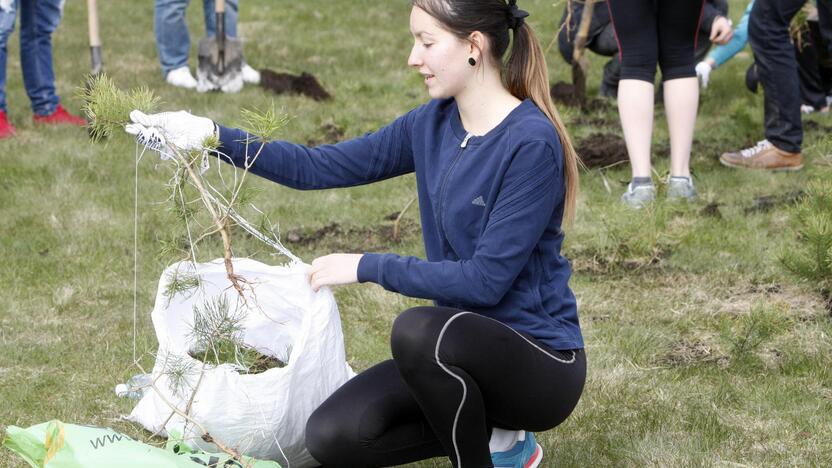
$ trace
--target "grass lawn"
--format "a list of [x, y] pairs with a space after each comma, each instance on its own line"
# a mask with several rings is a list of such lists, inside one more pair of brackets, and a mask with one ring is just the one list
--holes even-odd
[[[810, 181], [832, 177], [829, 153], [832, 115], [807, 117], [804, 148], [807, 167], [799, 173], [742, 172], [720, 166], [718, 153], [750, 145], [762, 137], [762, 96], [746, 92], [742, 79], [751, 59], [748, 49], [711, 75], [711, 87], [702, 95], [692, 160], [700, 201], [687, 207], [659, 203], [635, 213], [617, 203], [629, 175], [628, 165], [584, 171], [577, 223], [567, 231], [565, 250], [575, 269], [571, 284], [578, 298], [589, 363], [588, 381], [578, 410], [561, 426], [538, 436], [545, 451], [543, 466], [826, 466], [832, 459], [832, 321], [830, 306], [813, 287], [786, 273], [779, 259], [783, 251], [799, 246], [788, 195], [804, 190]], [[81, 129], [34, 127], [22, 83], [16, 33], [10, 43], [7, 87], [10, 117], [20, 130], [16, 138], [0, 141], [0, 282], [8, 293], [0, 304], [0, 430], [7, 425], [26, 426], [50, 420], [106, 426], [146, 440], [148, 434], [118, 418], [131, 410], [132, 402], [115, 397], [112, 387], [133, 375], [133, 301], [134, 143], [121, 134], [102, 144], [91, 144]], [[239, 123], [239, 109], [274, 105], [292, 117], [281, 138], [297, 142], [326, 141], [334, 131], [350, 138], [375, 129], [428, 99], [419, 76], [407, 69], [409, 5], [403, 0], [310, 0], [292, 3], [269, 0], [245, 0], [239, 19], [246, 57], [254, 67], [315, 74], [335, 98], [322, 104], [299, 96], [275, 96], [251, 86], [236, 95], [196, 94], [164, 85], [153, 40], [153, 2], [100, 2], [105, 69], [123, 90], [146, 84], [162, 99], [164, 110], [185, 109], [227, 124]], [[415, 177], [407, 176], [364, 187], [302, 193], [251, 177], [249, 183], [260, 190], [254, 203], [281, 226], [286, 246], [306, 261], [330, 252], [375, 250], [423, 256], [416, 208], [405, 214], [402, 240], [396, 244], [385, 234], [389, 215], [402, 209], [415, 194]], [[175, 259], [159, 257], [160, 245], [176, 229], [164, 203], [170, 168], [148, 153], [139, 166], [138, 348], [149, 353], [157, 346], [149, 316], [160, 272]], [[389, 357], [389, 331], [397, 312], [424, 301], [400, 297], [372, 284], [337, 288], [350, 364], [358, 371]], [[65, 17], [54, 38], [57, 85], [66, 107], [77, 112], [82, 104], [74, 95], [88, 70], [85, 3], [66, 3]], [[616, 108], [611, 103], [585, 111], [561, 106], [560, 111], [577, 143], [595, 132], [621, 134]], [[545, 47], [553, 38], [564, 1], [522, 0]], [[663, 108], [658, 105], [654, 135], [654, 163], [659, 175], [668, 171], [668, 140]], [[240, 237], [235, 253], [270, 263], [284, 262], [253, 241]], [[547, 54], [553, 81], [568, 80], [569, 72], [553, 46]], [[194, 44], [203, 34], [201, 5], [192, 5], [188, 15]], [[605, 58], [591, 55], [590, 94], [595, 96]], [[9, 450], [0, 450], [0, 466], [24, 466]], [[733, 0], [731, 16], [737, 23], [745, 2]], [[220, 249], [204, 249], [202, 261], [222, 255]], [[443, 458], [412, 466], [450, 466]], [[778, 195], [770, 205], [760, 201], [766, 195]]]

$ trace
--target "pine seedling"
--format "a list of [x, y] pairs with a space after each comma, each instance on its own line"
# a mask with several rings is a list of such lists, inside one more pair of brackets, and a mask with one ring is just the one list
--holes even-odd
[[273, 106], [265, 111], [257, 109], [252, 110], [244, 109], [240, 112], [243, 122], [242, 129], [254, 136], [261, 142], [266, 143], [275, 140], [280, 131], [287, 126], [289, 119], [287, 114], [277, 112]]
[[115, 132], [123, 132], [123, 127], [130, 122], [129, 114], [132, 110], [137, 109], [147, 112], [153, 112], [159, 106], [160, 100], [146, 86], [127, 92], [120, 90], [106, 74], [102, 73], [90, 78], [89, 85], [78, 91], [84, 103], [83, 110], [89, 121], [89, 133], [93, 141], [98, 141], [111, 135]]
[[168, 354], [165, 358], [163, 367], [165, 376], [168, 378], [168, 385], [169, 389], [173, 394], [181, 397], [185, 396], [187, 391], [194, 391], [190, 386], [190, 378], [198, 372], [196, 368], [196, 363], [189, 359], [179, 356]]
[[786, 249], [781, 256], [781, 260], [786, 269], [803, 280], [811, 284], [819, 290], [828, 292], [832, 287], [832, 183], [828, 180], [819, 180], [810, 185], [801, 204], [797, 206], [793, 216], [799, 241], [797, 248]]
[[181, 294], [186, 294], [191, 292], [195, 289], [200, 286], [200, 280], [199, 276], [191, 273], [171, 272], [168, 277], [167, 285], [163, 294], [169, 302], [174, 296]]
[[212, 347], [224, 340], [240, 341], [243, 330], [242, 322], [244, 317], [237, 308], [233, 309], [229, 307], [227, 298], [224, 294], [216, 297], [207, 299], [201, 306], [194, 305], [194, 320], [190, 334], [192, 341], [199, 351], [211, 351]]

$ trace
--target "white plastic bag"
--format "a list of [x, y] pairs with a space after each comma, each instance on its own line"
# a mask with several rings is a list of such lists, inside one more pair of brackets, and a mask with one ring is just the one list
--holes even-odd
[[[246, 299], [244, 304], [228, 278], [223, 261], [219, 260], [195, 266], [187, 262], [177, 263], [167, 268], [161, 278], [152, 317], [159, 344], [159, 348], [152, 374], [155, 384], [138, 403], [128, 418], [151, 431], [166, 435], [173, 431], [184, 435], [185, 441], [194, 448], [217, 452], [217, 447], [202, 440], [200, 429], [180, 416], [172, 413], [171, 403], [183, 411], [197, 387], [189, 415], [203, 426], [214, 439], [249, 456], [277, 461], [288, 468], [312, 466], [317, 464], [305, 448], [304, 435], [306, 422], [313, 411], [333, 392], [355, 374], [346, 363], [341, 323], [334, 297], [327, 287], [312, 292], [306, 277], [308, 265], [296, 262], [286, 266], [271, 266], [249, 259], [234, 259], [234, 273], [245, 279]], [[239, 374], [231, 363], [212, 367], [190, 357], [188, 353], [194, 346], [192, 331], [194, 316], [205, 302], [224, 294], [227, 302], [245, 313], [243, 342], [263, 354], [276, 357], [288, 365], [281, 368], [273, 368], [259, 374]], [[196, 273], [200, 278], [200, 287], [168, 297], [165, 292], [176, 273], [181, 278]]]

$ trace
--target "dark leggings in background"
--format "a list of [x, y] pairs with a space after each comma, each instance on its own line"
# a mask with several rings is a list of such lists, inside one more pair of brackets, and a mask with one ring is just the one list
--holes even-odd
[[404, 312], [394, 322], [391, 338], [393, 359], [377, 364], [344, 384], [312, 414], [307, 424], [306, 444], [313, 457], [325, 466], [359, 468], [397, 465], [440, 456], [448, 456], [454, 465], [469, 468], [492, 466], [488, 444], [492, 427], [539, 432], [557, 426], [571, 414], [581, 395], [586, 375], [586, 362], [583, 350], [555, 351], [497, 321], [477, 314], [444, 307], [418, 307]]
[[704, 0], [608, 0], [607, 4], [609, 9], [619, 47], [621, 66], [620, 79], [635, 79], [654, 83], [657, 63], [661, 68], [664, 81], [696, 76], [694, 51], [698, 40], [708, 41], [708, 37], [698, 38], [699, 23], [701, 19]]

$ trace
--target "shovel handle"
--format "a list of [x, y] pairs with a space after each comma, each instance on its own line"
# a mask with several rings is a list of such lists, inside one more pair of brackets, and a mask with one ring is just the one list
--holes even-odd
[[90, 47], [101, 47], [101, 41], [99, 31], [99, 21], [97, 7], [97, 0], [87, 0], [88, 18], [89, 33]]
[[225, 0], [215, 0], [215, 12], [218, 13], [224, 13], [225, 11]]
[[103, 70], [103, 63], [101, 51], [101, 41], [99, 31], [99, 22], [97, 6], [97, 0], [87, 0], [87, 1], [89, 36], [91, 60], [91, 75], [99, 75]]

